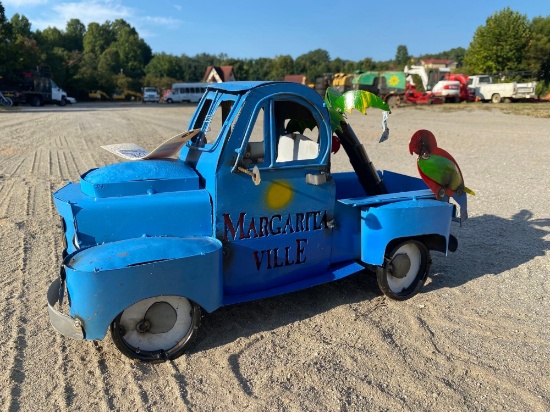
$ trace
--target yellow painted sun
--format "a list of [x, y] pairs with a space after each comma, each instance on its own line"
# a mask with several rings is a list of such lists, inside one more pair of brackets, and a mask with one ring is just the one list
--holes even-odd
[[266, 202], [269, 207], [273, 209], [279, 209], [287, 206], [292, 199], [293, 195], [293, 191], [291, 187], [287, 182], [278, 181], [271, 184], [266, 194]]
[[394, 75], [389, 79], [389, 83], [391, 86], [395, 86], [399, 83], [399, 79], [398, 76]]

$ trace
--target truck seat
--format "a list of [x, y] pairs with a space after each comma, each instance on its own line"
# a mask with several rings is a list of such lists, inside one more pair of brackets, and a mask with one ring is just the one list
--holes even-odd
[[277, 162], [285, 162], [297, 160], [315, 159], [318, 155], [319, 149], [318, 144], [302, 134], [291, 133], [281, 136], [279, 139], [277, 157]]

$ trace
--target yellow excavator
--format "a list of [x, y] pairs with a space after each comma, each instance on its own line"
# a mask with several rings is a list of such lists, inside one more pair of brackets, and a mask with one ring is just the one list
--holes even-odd
[[93, 90], [88, 93], [88, 97], [93, 100], [104, 100], [108, 101], [112, 99], [104, 92], [100, 90]]
[[143, 98], [142, 94], [131, 90], [126, 90], [116, 89], [112, 96], [112, 100], [115, 101], [141, 101]]

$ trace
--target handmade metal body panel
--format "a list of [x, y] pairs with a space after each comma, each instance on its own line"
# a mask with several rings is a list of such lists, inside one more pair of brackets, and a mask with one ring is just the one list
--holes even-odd
[[145, 162], [128, 162], [112, 164], [98, 169], [93, 169], [81, 176], [81, 189], [83, 194], [97, 198], [117, 197], [191, 190], [199, 190], [199, 179], [195, 171], [184, 163], [173, 159], [164, 159], [160, 160], [149, 160]]
[[127, 197], [94, 198], [84, 195], [77, 184], [69, 184], [54, 194], [55, 203], [66, 227], [65, 235], [67, 244], [67, 253], [71, 253], [78, 249], [98, 244], [131, 238], [147, 236], [212, 236], [212, 210], [209, 194], [204, 190], [193, 190], [185, 192], [173, 192]]
[[[232, 173], [218, 172], [213, 178], [217, 187], [240, 196], [228, 196], [218, 189], [213, 199], [216, 237], [224, 242], [224, 294], [228, 296], [270, 289], [300, 281], [327, 272], [330, 266], [332, 223], [334, 216], [335, 185], [332, 179], [316, 185], [307, 183], [307, 175], [320, 175], [328, 169], [330, 130], [327, 126], [328, 113], [312, 103], [318, 97], [314, 91], [305, 95], [302, 86], [276, 83], [251, 90], [244, 101], [232, 132], [220, 156], [220, 168], [232, 167]], [[277, 144], [279, 137], [288, 133], [288, 126], [284, 121], [291, 116], [310, 119], [317, 124], [316, 141], [316, 153], [309, 158], [282, 159]], [[236, 165], [256, 166], [261, 176], [261, 184], [253, 185], [249, 176], [236, 170]], [[262, 156], [253, 160], [246, 156], [251, 144], [259, 145]], [[252, 142], [253, 130], [260, 126], [264, 141]]]
[[386, 248], [391, 240], [412, 238], [429, 235], [439, 235], [445, 238], [447, 244], [449, 238], [453, 209], [452, 205], [432, 199], [416, 199], [397, 202], [374, 207], [368, 206], [361, 206], [361, 260], [367, 264], [376, 265], [382, 265]]
[[140, 300], [151, 297], [166, 295], [182, 295], [196, 302], [208, 311], [212, 311], [222, 305], [221, 243], [216, 239], [205, 237], [174, 238], [169, 236], [148, 238], [130, 239], [87, 248], [68, 256], [65, 260], [65, 268], [67, 288], [70, 301], [70, 313], [72, 318], [80, 320], [87, 339], [103, 339], [109, 325], [121, 311]]
[[[54, 194], [55, 204], [62, 218], [67, 256], [64, 263], [71, 316], [62, 315], [53, 308], [56, 284], [48, 294], [49, 310], [53, 325], [63, 334], [90, 339], [101, 339], [115, 316], [139, 300], [160, 295], [180, 295], [196, 302], [208, 312], [224, 305], [286, 293], [344, 277], [363, 269], [364, 264], [381, 265], [389, 242], [398, 238], [439, 237], [447, 244], [454, 205], [436, 199], [420, 179], [389, 172], [378, 172], [387, 190], [383, 195], [367, 196], [355, 173], [330, 173], [331, 130], [329, 113], [321, 97], [313, 90], [302, 85], [282, 82], [230, 82], [209, 85], [188, 127], [202, 130], [182, 148], [178, 159], [144, 160], [114, 164], [85, 173], [78, 184], [69, 184]], [[75, 319], [82, 330], [72, 330]]]

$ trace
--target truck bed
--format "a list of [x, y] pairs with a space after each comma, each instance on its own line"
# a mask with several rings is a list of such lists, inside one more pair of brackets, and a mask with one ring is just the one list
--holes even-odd
[[[377, 198], [382, 199], [377, 196], [367, 196], [360, 183], [355, 172], [333, 173], [333, 175], [336, 185], [336, 199], [341, 201], [345, 200], [350, 203], [354, 201], [360, 202], [363, 198], [373, 199]], [[420, 191], [428, 189], [425, 183], [419, 178], [405, 175], [389, 171], [378, 171], [378, 174], [383, 181], [388, 195], [391, 194]]]

